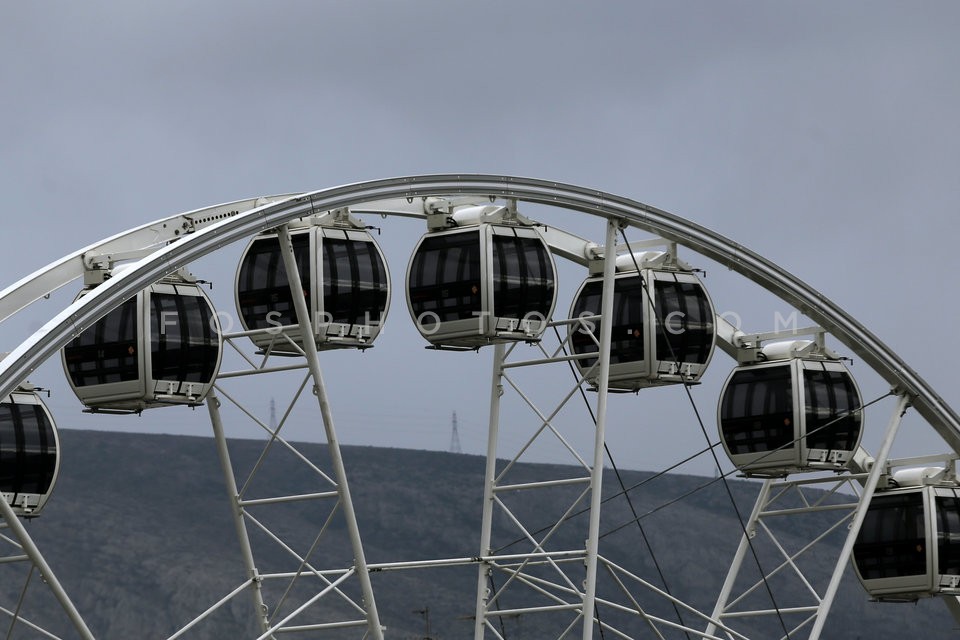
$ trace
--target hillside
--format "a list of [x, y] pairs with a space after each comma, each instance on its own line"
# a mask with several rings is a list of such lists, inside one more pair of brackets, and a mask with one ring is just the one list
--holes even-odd
[[[209, 438], [62, 430], [62, 472], [53, 497], [41, 517], [27, 522], [29, 530], [98, 639], [164, 638], [236, 586], [244, 576], [213, 440]], [[343, 451], [369, 563], [475, 556], [477, 552], [484, 460], [476, 455], [348, 446]], [[713, 602], [739, 537], [737, 523], [722, 483], [694, 492], [710, 479], [669, 475], [632, 492], [635, 509], [643, 515], [677, 496], [690, 495], [643, 519], [643, 529], [629, 525], [603, 538], [603, 553], [626, 563], [641, 576], [657, 576], [648, 543], [672, 590], [707, 607]], [[477, 568], [470, 566], [455, 569], [377, 572], [373, 579], [380, 613], [390, 638], [417, 638], [425, 636], [428, 610], [432, 638], [471, 638]], [[955, 637], [955, 625], [941, 602], [895, 605], [870, 603], [854, 579], [848, 575], [834, 609], [826, 638]], [[300, 502], [287, 508], [274, 526], [298, 549], [309, 549], [327, 514]], [[229, 609], [185, 635], [189, 638], [253, 637], [248, 597], [237, 597]], [[282, 458], [267, 466], [254, 495], [281, 495], [312, 480]], [[37, 579], [33, 581], [24, 609], [67, 638], [73, 636]], [[327, 531], [332, 541], [312, 556], [320, 565], [345, 566], [351, 561], [341, 521], [333, 518]], [[21, 564], [0, 566], [2, 605], [16, 602], [26, 568]], [[243, 440], [230, 443], [234, 467], [244, 471], [254, 467], [263, 443]], [[546, 525], [552, 522], [551, 504], [526, 491], [516, 506]], [[538, 638], [539, 622], [513, 618], [502, 628], [506, 638]], [[613, 499], [605, 506], [603, 531], [630, 520], [628, 505], [621, 499]], [[545, 465], [527, 465], [514, 470], [517, 483], [547, 474], [570, 475], [569, 470]], [[748, 512], [758, 484], [735, 480], [731, 485], [743, 512]], [[258, 568], [268, 572], [284, 554], [270, 551], [257, 556]], [[325, 449], [314, 444], [303, 449], [312, 460], [325, 461]], [[649, 474], [624, 472], [627, 487], [642, 482]], [[18, 625], [12, 638], [39, 637]], [[617, 492], [612, 474], [607, 474], [606, 496]]]

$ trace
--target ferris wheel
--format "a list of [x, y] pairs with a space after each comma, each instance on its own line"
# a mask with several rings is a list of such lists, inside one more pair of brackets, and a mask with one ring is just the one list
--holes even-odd
[[[939, 598], [960, 621], [960, 487], [955, 474], [960, 448], [960, 417], [909, 365], [840, 306], [755, 252], [686, 219], [617, 195], [567, 184], [500, 175], [427, 175], [372, 181], [302, 193], [247, 199], [172, 216], [107, 238], [55, 262], [0, 291], [0, 323], [65, 285], [81, 283], [73, 301], [0, 361], [0, 564], [36, 570], [79, 638], [96, 637], [22, 521], [39, 517], [59, 478], [60, 442], [54, 417], [29, 379], [45, 361], [59, 358], [71, 390], [90, 413], [132, 414], [204, 406], [219, 457], [239, 553], [232, 586], [182, 622], [172, 638], [186, 637], [243, 598], [257, 639], [336, 633], [337, 637], [388, 638], [371, 575], [444, 569], [471, 572], [476, 584], [472, 621], [474, 640], [508, 637], [503, 621], [523, 615], [547, 638], [822, 638], [842, 579], [853, 572], [869, 599], [895, 602]], [[482, 505], [471, 550], [461, 556], [369, 562], [336, 426], [337, 403], [324, 380], [324, 354], [368, 349], [385, 336], [395, 276], [402, 271], [408, 316], [426, 347], [437, 352], [480, 351], [491, 356], [487, 380], [463, 381], [489, 401]], [[695, 410], [706, 456], [735, 467], [710, 481], [723, 484], [731, 474], [757, 480], [753, 508], [737, 512], [733, 546], [715, 593], [691, 595], [664, 575], [605, 552], [604, 511], [612, 497], [629, 500], [633, 487], [610, 484], [619, 471], [606, 432], [617, 411], [642, 411], [644, 398], [670, 388], [689, 391], [712, 369], [725, 371], [713, 418]], [[696, 261], [709, 259], [775, 296], [811, 321], [807, 327], [739, 327], [716, 305]], [[190, 266], [234, 243], [246, 243], [236, 270], [233, 295], [239, 326], [228, 327]], [[263, 419], [235, 383], [261, 376], [294, 376], [292, 399], [276, 425]], [[392, 268], [366, 220], [383, 216], [421, 226], [405, 270]], [[265, 496], [251, 488], [276, 448], [310, 473], [309, 490]], [[307, 405], [322, 424], [327, 464], [311, 461], [283, 431], [294, 405]], [[895, 458], [896, 433], [909, 411], [944, 441], [947, 451]], [[239, 475], [227, 442], [237, 420], [248, 420], [265, 435], [262, 456], [249, 475]], [[293, 505], [328, 515], [305, 549], [293, 543], [273, 515]], [[527, 451], [545, 439], [565, 454], [569, 465], [544, 467], [542, 477], [516, 473]], [[846, 363], [854, 355], [887, 385], [880, 397], [865, 397]], [[7, 620], [42, 637], [57, 637], [15, 603], [0, 603]], [[321, 567], [316, 552], [334, 535], [344, 536], [350, 560]], [[549, 524], [528, 520], [530, 495], [557, 515]], [[263, 543], [281, 549], [287, 564], [267, 567], [260, 560]], [[581, 222], [574, 232], [556, 221], [554, 211], [568, 212]], [[631, 502], [629, 524], [643, 533], [643, 517]], [[875, 436], [871, 451], [865, 439], [868, 412]], [[571, 284], [559, 275], [567, 266], [580, 273]], [[813, 516], [819, 529], [791, 524]], [[563, 292], [572, 292], [569, 308], [558, 308]], [[590, 437], [577, 440], [566, 430], [571, 426]]]

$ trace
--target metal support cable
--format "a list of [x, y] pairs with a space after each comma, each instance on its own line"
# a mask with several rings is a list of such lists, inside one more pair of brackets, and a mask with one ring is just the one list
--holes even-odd
[[[623, 478], [608, 445], [604, 441], [604, 448], [620, 487], [620, 494], [625, 498], [636, 523], [642, 539], [654, 565], [656, 571], [668, 595], [673, 596], [665, 575], [639, 518], [635, 507], [629, 493], [627, 492]], [[583, 388], [583, 384], [579, 384], [579, 391], [585, 406], [595, 426], [597, 421], [595, 414]], [[560, 343], [563, 354], [567, 355], [566, 346], [559, 333], [558, 329], [555, 324], [553, 328], [557, 338]], [[673, 607], [680, 625], [685, 626], [679, 609], [674, 601]], [[568, 360], [567, 364], [575, 380], [579, 379], [572, 362]], [[599, 625], [600, 633], [603, 638], [603, 625]], [[599, 608], [597, 608], [597, 618], [599, 624]], [[577, 513], [585, 513], [584, 509]]]
[[[620, 497], [624, 494], [635, 490], [681, 467], [700, 456], [708, 452], [708, 449], [703, 449], [679, 461], [624, 489], [603, 499], [604, 504]], [[515, 545], [524, 542], [528, 539], [520, 537], [492, 551], [498, 554]], [[584, 514], [589, 510], [585, 508], [569, 514], [562, 519], [562, 523]], [[534, 535], [545, 532], [555, 525], [550, 525], [531, 532]], [[697, 488], [695, 492], [719, 480], [715, 478], [712, 482]], [[719, 442], [710, 446], [715, 447], [720, 446]], [[609, 535], [606, 533], [601, 536]]]
[[[717, 442], [663, 469], [619, 492], [605, 498], [604, 503], [618, 498], [625, 492], [629, 493], [676, 470], [691, 461], [707, 453], [721, 444]], [[641, 520], [688, 497], [708, 488], [738, 472], [738, 468], [718, 475], [718, 476], [638, 516]], [[796, 438], [760, 456], [756, 460], [761, 460], [785, 448], [793, 446], [801, 440]], [[812, 435], [833, 425], [836, 421], [845, 418], [849, 413], [843, 413], [806, 434]], [[894, 394], [892, 390], [864, 404], [859, 410], [861, 411]], [[612, 535], [633, 524], [632, 519], [602, 534], [601, 537]], [[514, 545], [523, 542], [527, 538], [518, 538], [496, 549], [494, 553], [500, 553]], [[586, 513], [587, 509], [582, 509], [568, 515], [563, 521], [569, 520]], [[544, 527], [533, 532], [535, 534], [546, 531], [549, 527]]]
[[[699, 486], [639, 516], [641, 519], [649, 516], [721, 481], [739, 471], [737, 468], [720, 475], [706, 483]], [[813, 434], [829, 427], [837, 421], [846, 417], [848, 412], [837, 416], [809, 433]], [[783, 448], [790, 447], [799, 442], [801, 437], [788, 442], [758, 458], [759, 461]], [[630, 525], [633, 521], [627, 521], [602, 534], [604, 537], [612, 534]], [[893, 392], [888, 392], [863, 405], [862, 410], [894, 394]], [[651, 479], [646, 479], [644, 483]]]
[[[785, 637], [789, 640], [790, 634], [780, 608], [764, 571], [758, 554], [749, 536], [747, 540], [750, 551], [763, 582], [766, 591], [775, 610]], [[666, 333], [666, 329], [662, 318], [649, 292], [646, 296], [647, 303], [655, 319], [657, 330], [662, 332], [665, 342], [670, 352], [670, 358], [680, 372], [680, 363], [673, 346]], [[725, 475], [721, 476], [724, 488], [744, 536], [747, 536], [747, 527]], [[705, 441], [709, 445], [710, 439], [699, 411], [690, 389], [690, 383], [683, 381], [683, 386]], [[641, 282], [642, 290], [646, 292], [646, 283], [643, 279], [635, 254], [631, 251], [630, 256]], [[710, 452], [716, 468], [720, 469], [720, 462], [715, 449], [711, 447]], [[625, 244], [629, 246], [625, 232], [622, 228], [620, 232]], [[648, 345], [650, 349], [656, 349], [656, 340], [653, 345]]]

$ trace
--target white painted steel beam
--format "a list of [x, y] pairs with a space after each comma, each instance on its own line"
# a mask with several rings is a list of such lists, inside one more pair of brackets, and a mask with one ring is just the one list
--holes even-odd
[[278, 238], [303, 342], [305, 355], [314, 383], [313, 390], [318, 402], [327, 441], [327, 447], [334, 473], [353, 553], [355, 569], [360, 582], [368, 629], [366, 637], [376, 640], [383, 640], [383, 629], [381, 625], [361, 537], [337, 434], [334, 425], [331, 408], [320, 365], [310, 313], [306, 300], [288, 228], [285, 224], [278, 228]]

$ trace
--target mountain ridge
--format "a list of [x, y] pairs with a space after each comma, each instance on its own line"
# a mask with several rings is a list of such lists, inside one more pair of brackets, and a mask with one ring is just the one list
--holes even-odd
[[[214, 438], [61, 429], [62, 472], [47, 507], [27, 528], [97, 638], [166, 637], [246, 580]], [[477, 556], [485, 459], [480, 455], [345, 445], [342, 450], [367, 561], [376, 566], [438, 558], [471, 558]], [[709, 611], [739, 540], [739, 527], [723, 485], [709, 478], [620, 470], [625, 485], [632, 488], [632, 506], [624, 503], [612, 473], [605, 473], [604, 495], [613, 496], [603, 509], [601, 549], [655, 582], [659, 565], [673, 589]], [[431, 571], [377, 570], [371, 577], [381, 616], [391, 638], [425, 638], [428, 615], [431, 638], [471, 638], [477, 576], [475, 565]], [[941, 602], [924, 601], [914, 605], [871, 604], [848, 569], [825, 638], [883, 637], [921, 633], [927, 638], [952, 638], [956, 625]], [[298, 550], [310, 549], [319, 530], [325, 529], [322, 548], [311, 558], [326, 567], [349, 567], [353, 560], [342, 522], [322, 508], [295, 503], [280, 506], [262, 520]], [[315, 490], [316, 476], [283, 447], [269, 452], [255, 481], [247, 481], [247, 473], [258, 465], [265, 444], [257, 440], [229, 440], [233, 468], [250, 498]], [[240, 595], [185, 638], [255, 637], [249, 598]], [[551, 525], [568, 500], [567, 489], [505, 495], [517, 512], [528, 514], [534, 530]], [[248, 524], [261, 572], [277, 571], [288, 555], [271, 548], [272, 542], [258, 528]], [[529, 462], [510, 470], [516, 482], [571, 475], [571, 466]], [[504, 621], [506, 638], [540, 638], [542, 622], [527, 616]], [[742, 513], [748, 513], [759, 484], [749, 480], [727, 481]], [[493, 547], [507, 553], [518, 547], [512, 536], [502, 534], [503, 515], [496, 516]], [[6, 577], [11, 567], [0, 567], [2, 604], [16, 601], [19, 585]], [[28, 591], [38, 620], [45, 618], [51, 604], [37, 584]], [[558, 544], [583, 545], [578, 535], [584, 515], [557, 534]], [[297, 449], [322, 468], [326, 459], [325, 445], [297, 443]], [[64, 620], [50, 627], [64, 637], [73, 637]], [[360, 637], [333, 631], [324, 637]], [[631, 508], [642, 516], [638, 526]]]

